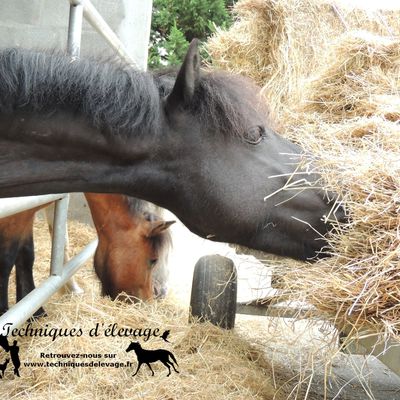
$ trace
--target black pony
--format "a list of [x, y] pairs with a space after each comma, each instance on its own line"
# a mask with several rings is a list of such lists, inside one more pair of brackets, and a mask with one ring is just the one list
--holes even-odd
[[315, 256], [326, 243], [322, 236], [332, 227], [326, 217], [332, 207], [317, 183], [320, 177], [299, 168], [301, 148], [274, 133], [258, 88], [247, 79], [220, 72], [201, 72], [196, 40], [190, 46], [184, 62], [175, 79], [168, 75], [138, 72], [120, 63], [74, 60], [62, 54], [11, 49], [0, 51], [0, 197], [31, 195], [62, 192], [120, 193], [145, 199], [172, 211], [195, 233], [213, 240], [235, 243], [277, 254], [303, 259]]

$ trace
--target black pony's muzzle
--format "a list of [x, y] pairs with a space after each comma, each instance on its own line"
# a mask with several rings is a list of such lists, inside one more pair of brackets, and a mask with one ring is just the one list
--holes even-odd
[[343, 206], [339, 206], [335, 213], [335, 218], [339, 224], [347, 224], [350, 220], [348, 215], [344, 207]]

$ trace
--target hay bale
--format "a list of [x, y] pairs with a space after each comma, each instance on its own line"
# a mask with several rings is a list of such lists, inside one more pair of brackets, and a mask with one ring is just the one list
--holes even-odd
[[[243, 0], [236, 3], [233, 9], [236, 18], [236, 22], [229, 31], [218, 30], [216, 34], [206, 44], [215, 66], [226, 69], [231, 72], [243, 74], [252, 78], [260, 85], [265, 87], [268, 94], [281, 103], [287, 103], [289, 95], [296, 93], [295, 87], [300, 76], [305, 74], [307, 67], [296, 61], [306, 56], [311, 64], [318, 63], [313, 49], [321, 47], [321, 35], [308, 34], [309, 24], [319, 31], [325, 31], [340, 24], [329, 5], [307, 0], [300, 1], [292, 0], [287, 1], [259, 0]], [[317, 13], [327, 16], [324, 20], [316, 18]], [[296, 102], [292, 97], [291, 101]]]
[[328, 60], [322, 55], [330, 43], [343, 33], [350, 30], [367, 30], [378, 35], [400, 35], [399, 13], [392, 11], [380, 11], [372, 12], [358, 9], [340, 8], [334, 1], [324, 0], [241, 0], [236, 3], [233, 9], [236, 20], [233, 26], [227, 31], [218, 28], [216, 34], [207, 42], [207, 49], [212, 59], [212, 65], [252, 77], [263, 88], [269, 104], [281, 120], [286, 119], [287, 114], [302, 101], [303, 81], [313, 75], [316, 70]]
[[400, 135], [399, 116], [400, 42], [398, 37], [400, 30], [400, 12], [396, 11], [370, 13], [362, 10], [344, 10], [327, 1], [242, 0], [235, 8], [238, 19], [230, 31], [217, 33], [208, 46], [215, 65], [225, 67], [234, 72], [243, 72], [255, 78], [265, 86], [267, 101], [272, 105], [282, 127], [282, 133], [302, 145], [305, 150], [304, 162], [311, 169], [321, 174], [321, 185], [330, 191], [338, 193], [350, 216], [350, 223], [335, 232], [328, 238], [332, 246], [332, 257], [307, 265], [291, 262], [278, 266], [287, 290], [295, 300], [304, 300], [314, 305], [326, 318], [340, 328], [349, 325], [354, 328], [353, 333], [367, 326], [395, 338], [400, 338]]
[[299, 107], [298, 122], [307, 121], [304, 125], [294, 125], [287, 130], [313, 157], [307, 158], [321, 174], [326, 188], [340, 194], [352, 220], [346, 228], [329, 238], [333, 248], [333, 257], [311, 266], [299, 274], [299, 270], [289, 271], [286, 277], [288, 285], [314, 305], [339, 327], [353, 326], [355, 331], [369, 327], [394, 337], [400, 335], [400, 287], [398, 278], [400, 271], [400, 239], [399, 235], [400, 219], [400, 132], [398, 108], [400, 100], [400, 57], [400, 40], [356, 31], [343, 34], [328, 51], [326, 66], [322, 66], [304, 90], [306, 101]]
[[[303, 127], [295, 132], [302, 135], [301, 143], [316, 156], [307, 159], [323, 177], [326, 188], [339, 193], [350, 215], [351, 221], [346, 227], [330, 237], [333, 257], [325, 259], [301, 269], [287, 269], [283, 277], [292, 291], [314, 305], [340, 328], [349, 324], [361, 329], [372, 324], [374, 328], [395, 336], [400, 332], [400, 289], [399, 281], [400, 265], [400, 239], [399, 235], [400, 217], [400, 127], [396, 124], [386, 121], [375, 130], [378, 119], [370, 120], [366, 118], [358, 121], [331, 126], [326, 130], [320, 130], [325, 126], [322, 122], [318, 127], [318, 134], [314, 135]], [[361, 131], [363, 135], [354, 138], [354, 133], [359, 135]], [[352, 138], [346, 143], [346, 137]], [[389, 124], [389, 130], [384, 130]], [[320, 138], [325, 134], [325, 139]]]
[[[326, 188], [340, 194], [342, 202], [348, 211], [351, 221], [346, 227], [330, 237], [333, 257], [309, 266], [306, 270], [290, 269], [285, 277], [287, 284], [297, 295], [301, 294], [338, 327], [352, 326], [356, 332], [368, 327], [394, 337], [400, 335], [400, 287], [398, 278], [400, 271], [400, 239], [399, 235], [400, 219], [400, 128], [396, 108], [399, 101], [399, 88], [397, 80], [400, 72], [398, 61], [399, 42], [368, 36], [368, 44], [357, 34], [349, 33], [344, 36], [340, 42], [333, 45], [334, 51], [328, 68], [321, 68], [307, 90], [311, 97], [322, 101], [306, 104], [296, 120], [309, 122], [302, 126], [291, 126], [289, 135], [294, 138], [312, 155], [306, 158], [321, 175]], [[327, 83], [328, 79], [332, 85], [332, 91]]]
[[302, 111], [308, 113], [319, 113], [318, 117], [331, 122], [336, 122], [355, 117], [377, 115], [381, 115], [395, 122], [399, 119], [399, 100], [398, 93], [400, 86], [400, 40], [371, 34], [365, 31], [351, 31], [342, 35], [331, 47], [328, 54], [324, 57], [325, 61], [324, 65], [310, 81], [305, 85]]

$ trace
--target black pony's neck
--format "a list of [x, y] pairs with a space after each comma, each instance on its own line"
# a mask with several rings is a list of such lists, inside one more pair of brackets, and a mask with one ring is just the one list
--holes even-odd
[[29, 50], [9, 49], [0, 52], [0, 114], [23, 113], [33, 113], [37, 115], [49, 115], [60, 110], [76, 115], [82, 115], [92, 127], [106, 135], [124, 137], [140, 135], [150, 135], [160, 130], [160, 92], [151, 74], [137, 71], [121, 63], [111, 62], [100, 63], [92, 60], [76, 60], [72, 62], [68, 56], [59, 53], [37, 52]]

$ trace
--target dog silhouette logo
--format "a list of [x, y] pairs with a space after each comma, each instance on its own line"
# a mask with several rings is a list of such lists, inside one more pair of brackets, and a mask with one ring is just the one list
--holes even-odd
[[166, 332], [165, 330], [161, 336], [162, 339], [166, 342], [170, 343], [168, 339], [167, 339], [170, 334], [170, 330], [166, 330]]
[[0, 363], [0, 378], [3, 378], [4, 377], [4, 373], [10, 360], [8, 357], [3, 364]]
[[14, 367], [14, 375], [20, 378], [19, 369], [21, 364], [19, 356], [19, 347], [17, 344], [17, 340], [14, 340], [12, 345], [9, 345], [8, 341], [7, 336], [0, 334], [0, 345], [10, 356], [10, 358], [7, 358], [4, 363], [0, 364], [0, 378], [4, 377], [5, 370], [6, 370], [11, 358], [12, 363]]
[[152, 376], [154, 376], [154, 372], [150, 364], [159, 361], [168, 369], [168, 373], [167, 377], [171, 375], [171, 366], [176, 373], [180, 372], [175, 368], [175, 364], [178, 368], [178, 364], [174, 355], [170, 351], [163, 349], [151, 350], [147, 350], [142, 347], [139, 342], [131, 342], [126, 350], [126, 352], [134, 351], [136, 353], [138, 364], [137, 368], [135, 372], [132, 376], [135, 376], [138, 372], [142, 364], [146, 364], [149, 368], [152, 373]]

